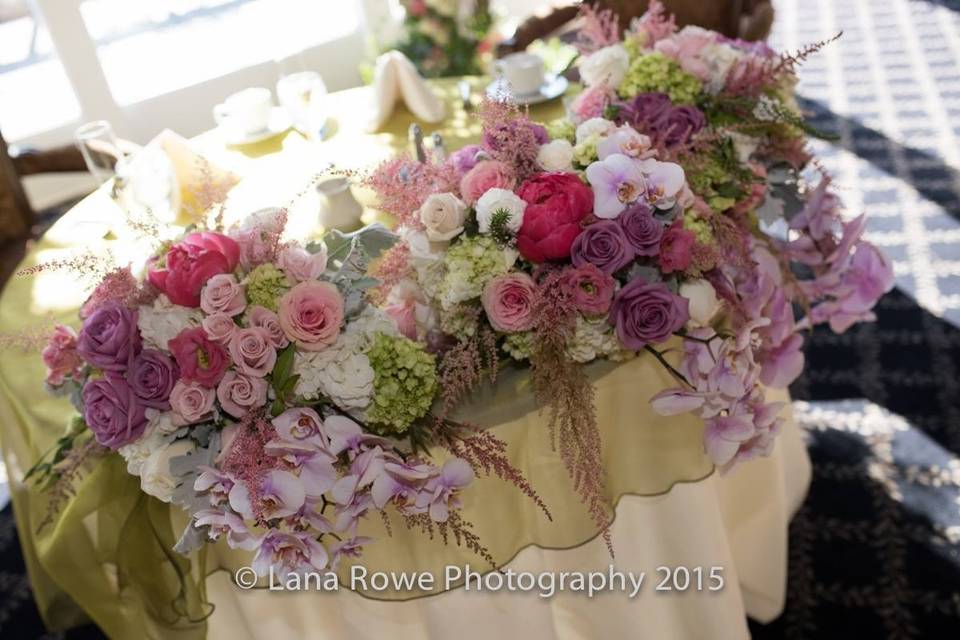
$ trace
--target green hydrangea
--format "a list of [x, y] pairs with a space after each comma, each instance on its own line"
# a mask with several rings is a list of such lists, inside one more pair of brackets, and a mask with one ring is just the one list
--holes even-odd
[[441, 330], [446, 334], [462, 339], [471, 337], [475, 335], [478, 327], [478, 308], [458, 304], [447, 310], [441, 309], [439, 313]]
[[639, 55], [632, 59], [625, 78], [619, 89], [622, 98], [632, 98], [641, 93], [652, 92], [666, 93], [674, 104], [693, 104], [703, 88], [701, 81], [694, 76], [684, 71], [676, 61], [667, 57], [659, 52]]
[[522, 332], [507, 334], [502, 345], [503, 350], [514, 359], [520, 361], [529, 359], [531, 355], [533, 347], [533, 335], [531, 331]]
[[464, 238], [450, 247], [444, 258], [445, 275], [440, 287], [440, 299], [443, 309], [451, 309], [454, 305], [479, 297], [485, 284], [494, 277], [507, 272], [513, 265], [518, 257], [515, 250], [503, 247], [492, 237], [483, 234], [472, 237]]
[[249, 273], [244, 281], [246, 287], [248, 302], [252, 305], [262, 306], [272, 311], [277, 312], [279, 298], [289, 290], [291, 285], [285, 274], [277, 268], [271, 264], [264, 264], [257, 267]]
[[373, 397], [365, 415], [369, 422], [381, 428], [385, 432], [404, 433], [416, 419], [428, 414], [438, 387], [435, 357], [424, 350], [423, 346], [404, 337], [377, 333], [366, 355], [374, 372]]
[[572, 143], [571, 144], [575, 142], [576, 132], [576, 128], [573, 122], [567, 118], [560, 118], [548, 123], [546, 126], [550, 140], [565, 139]]
[[685, 212], [683, 219], [683, 229], [693, 232], [698, 242], [709, 245], [714, 243], [714, 236], [711, 224], [702, 218], [692, 209]]
[[598, 154], [597, 147], [601, 138], [599, 134], [591, 134], [585, 138], [582, 142], [574, 146], [574, 161], [582, 167], [586, 167], [598, 159]]

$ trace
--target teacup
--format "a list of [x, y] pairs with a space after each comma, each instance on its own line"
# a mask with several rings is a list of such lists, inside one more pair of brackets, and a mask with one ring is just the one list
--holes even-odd
[[538, 92], [544, 83], [545, 79], [545, 69], [543, 59], [537, 55], [525, 52], [517, 52], [504, 57], [498, 61], [496, 65], [499, 72], [506, 80], [516, 95], [530, 95]]
[[272, 95], [269, 89], [258, 87], [244, 89], [232, 94], [225, 99], [223, 103], [216, 105], [213, 110], [213, 116], [218, 125], [224, 127], [232, 137], [241, 138], [261, 132], [267, 129], [269, 125], [272, 103]]

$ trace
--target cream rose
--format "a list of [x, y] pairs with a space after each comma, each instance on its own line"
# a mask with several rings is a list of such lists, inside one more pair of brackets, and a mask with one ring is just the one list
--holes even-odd
[[581, 78], [586, 86], [591, 87], [604, 84], [613, 89], [618, 88], [624, 79], [630, 64], [629, 56], [623, 45], [615, 44], [601, 49], [580, 60], [579, 67]]
[[429, 240], [436, 242], [448, 241], [463, 232], [466, 215], [466, 206], [461, 200], [451, 193], [431, 194], [420, 208], [420, 218], [426, 229], [426, 234]]
[[568, 140], [562, 139], [557, 139], [541, 146], [537, 158], [537, 162], [545, 171], [558, 172], [565, 172], [572, 171], [574, 154], [573, 146]]
[[679, 295], [689, 300], [689, 326], [707, 326], [719, 310], [720, 306], [714, 287], [706, 279], [684, 282], [679, 289]]
[[491, 222], [494, 214], [499, 211], [505, 211], [508, 215], [505, 228], [514, 233], [518, 232], [523, 222], [524, 214], [527, 203], [510, 190], [495, 188], [487, 191], [478, 201], [476, 207], [476, 212], [480, 233], [489, 233], [491, 229]]
[[170, 460], [175, 457], [185, 455], [195, 450], [196, 446], [192, 440], [187, 439], [176, 441], [166, 446], [154, 450], [140, 467], [141, 487], [144, 492], [164, 502], [170, 502], [178, 480], [170, 473]]

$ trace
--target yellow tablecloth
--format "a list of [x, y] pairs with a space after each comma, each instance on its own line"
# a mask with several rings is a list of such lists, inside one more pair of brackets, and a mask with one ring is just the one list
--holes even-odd
[[[115, 638], [195, 636], [202, 625], [181, 625], [174, 632], [157, 603], [167, 604], [178, 595], [159, 583], [153, 591], [138, 588], [138, 575], [126, 566], [132, 543], [155, 536], [161, 543], [133, 563], [143, 572], [170, 566], [162, 550], [176, 535], [165, 506], [139, 493], [136, 483], [117, 462], [101, 465], [86, 479], [55, 530], [34, 535], [45, 502], [22, 482], [23, 473], [60, 435], [71, 409], [65, 400], [48, 396], [42, 388], [43, 368], [36, 353], [7, 352], [0, 361], [0, 442], [9, 474], [18, 527], [41, 612], [50, 626], [63, 627], [82, 619], [84, 610]], [[718, 507], [723, 493], [700, 444], [701, 424], [689, 415], [665, 420], [650, 413], [647, 398], [672, 382], [660, 367], [645, 357], [619, 367], [599, 363], [591, 368], [597, 387], [611, 505], [624, 495], [665, 493], [674, 483], [711, 479], [695, 485], [698, 499], [684, 498], [680, 486], [671, 493], [671, 506], [676, 495], [694, 510], [713, 503], [715, 518], [703, 520], [727, 553], [709, 554], [715, 562], [742, 564], [718, 529], [728, 525]], [[542, 421], [534, 415], [529, 399], [517, 393], [523, 377], [508, 378], [499, 385], [495, 403], [481, 397], [472, 410], [477, 421], [494, 428], [511, 444], [511, 455], [542, 493], [556, 520], [551, 524], [515, 490], [497, 480], [482, 479], [466, 496], [465, 513], [499, 562], [506, 562], [528, 545], [559, 549], [582, 546], [597, 532], [572, 493], [564, 470], [549, 448]], [[308, 142], [294, 132], [248, 148], [226, 148], [215, 131], [195, 140], [197, 151], [244, 178], [228, 199], [228, 218], [236, 219], [260, 207], [287, 204], [320, 171], [331, 163], [346, 169], [364, 169], [407, 147], [407, 129], [413, 118], [402, 106], [381, 134], [363, 133], [370, 89], [362, 88], [332, 94], [333, 135], [322, 143]], [[733, 500], [734, 526], [762, 523], [776, 571], [739, 577], [740, 585], [756, 584], [756, 615], [769, 618], [782, 606], [786, 520], [805, 489], [805, 452], [793, 433], [790, 447], [760, 468], [767, 470], [749, 500]], [[86, 293], [79, 278], [69, 273], [51, 271], [10, 281], [0, 300], [0, 331], [9, 334], [49, 323], [53, 318], [75, 324], [75, 311]], [[121, 257], [138, 257], [135, 243], [103, 238], [122, 215], [104, 192], [96, 192], [61, 219], [27, 256], [24, 266], [66, 255], [74, 247], [110, 248]], [[470, 553], [397, 532], [394, 538], [371, 545], [362, 562], [371, 569], [439, 571], [444, 564], [479, 563]], [[249, 598], [270, 598], [270, 593], [245, 594], [239, 603], [221, 573], [212, 579], [211, 601], [222, 605], [214, 616], [213, 631], [228, 632], [245, 616], [228, 614], [246, 602], [249, 637], [282, 630], [284, 625], [258, 627], [258, 606], [278, 612], [276, 599], [255, 604]], [[450, 118], [436, 127], [451, 150], [479, 137], [479, 121], [457, 104], [454, 81], [435, 84], [449, 105]], [[644, 551], [630, 544], [650, 516], [669, 526], [686, 526], [642, 509], [618, 518], [616, 546], [629, 549], [628, 558]], [[430, 602], [458, 595], [447, 594], [405, 605], [378, 603], [393, 612], [369, 628], [387, 631], [393, 616], [423, 618]], [[291, 208], [292, 223], [305, 232], [315, 228], [316, 214], [308, 193]], [[206, 569], [241, 561], [218, 546], [206, 557]], [[545, 121], [561, 115], [562, 106], [555, 102], [530, 109], [532, 118]], [[743, 617], [743, 597], [735, 589], [736, 603], [713, 604], [734, 619]], [[408, 620], [400, 625], [411, 638], [421, 636]], [[376, 535], [381, 524], [373, 518], [368, 530]], [[299, 635], [307, 632], [294, 624], [285, 631]], [[777, 485], [765, 498], [757, 487]], [[534, 552], [527, 550], [515, 560], [521, 563]], [[83, 491], [90, 487], [111, 487], [110, 491]], [[289, 609], [291, 622], [303, 616]], [[193, 589], [203, 588], [189, 579], [184, 582]], [[339, 607], [333, 599], [327, 598], [325, 606]], [[558, 633], [548, 637], [584, 637]], [[124, 516], [104, 518], [106, 512]]]

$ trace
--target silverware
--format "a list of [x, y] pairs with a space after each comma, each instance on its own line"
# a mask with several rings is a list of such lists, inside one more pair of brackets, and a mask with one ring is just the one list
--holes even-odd
[[417, 161], [422, 163], [426, 161], [426, 151], [424, 145], [423, 131], [419, 124], [415, 123], [410, 125], [409, 132], [409, 140], [412, 147], [412, 151]]
[[457, 85], [463, 107], [465, 111], [469, 111], [473, 109], [473, 106], [471, 98], [472, 89], [469, 81], [465, 80], [460, 80]]
[[434, 132], [431, 137], [433, 145], [433, 158], [435, 162], [442, 163], [446, 157], [446, 151], [443, 139], [439, 132]]

